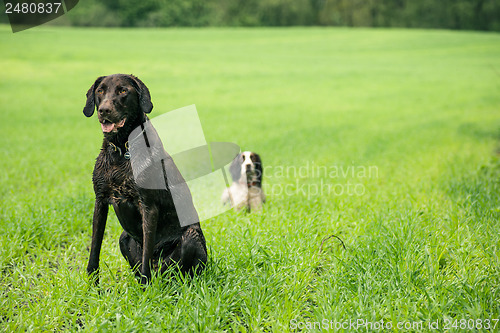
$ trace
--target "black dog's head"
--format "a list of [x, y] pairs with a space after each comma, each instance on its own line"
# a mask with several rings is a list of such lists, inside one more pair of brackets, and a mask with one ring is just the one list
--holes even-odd
[[262, 181], [263, 172], [261, 159], [259, 155], [254, 152], [246, 151], [236, 156], [229, 168], [233, 181], [238, 182], [246, 182], [248, 186], [254, 186], [261, 187]]
[[87, 93], [87, 100], [83, 112], [87, 117], [91, 117], [97, 107], [98, 118], [104, 135], [107, 139], [117, 138], [120, 141], [127, 138], [130, 133], [133, 129], [141, 124], [147, 119], [145, 114], [150, 113], [153, 107], [149, 91], [143, 82], [133, 75], [117, 74], [99, 77], [90, 88]]

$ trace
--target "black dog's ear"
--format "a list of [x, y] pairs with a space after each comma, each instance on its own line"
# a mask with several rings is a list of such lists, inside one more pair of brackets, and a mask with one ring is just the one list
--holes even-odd
[[135, 88], [139, 96], [139, 103], [141, 110], [145, 113], [149, 113], [152, 111], [153, 107], [149, 90], [145, 84], [138, 78], [132, 75], [130, 75], [131, 78]]
[[241, 164], [242, 166], [241, 159], [241, 154], [238, 154], [234, 159], [231, 164], [229, 168], [230, 173], [232, 177], [233, 181], [238, 181], [241, 177]]
[[257, 175], [259, 188], [260, 187], [262, 183], [263, 173], [262, 162], [260, 157], [258, 154], [254, 153], [255, 159], [254, 163]]
[[90, 118], [93, 114], [95, 109], [95, 90], [96, 88], [105, 77], [106, 76], [100, 76], [102, 77], [98, 77], [94, 83], [87, 92], [86, 95], [87, 99], [86, 104], [83, 110], [84, 115]]

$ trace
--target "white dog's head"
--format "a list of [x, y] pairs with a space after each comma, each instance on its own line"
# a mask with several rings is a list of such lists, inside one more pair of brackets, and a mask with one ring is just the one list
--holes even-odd
[[259, 155], [253, 152], [246, 151], [236, 156], [230, 167], [230, 171], [232, 178], [234, 182], [245, 183], [250, 187], [253, 186], [261, 187], [263, 172], [261, 159]]

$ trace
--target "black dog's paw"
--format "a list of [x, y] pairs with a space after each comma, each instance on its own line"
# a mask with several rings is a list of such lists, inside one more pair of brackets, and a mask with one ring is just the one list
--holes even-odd
[[87, 273], [89, 277], [89, 281], [95, 286], [98, 286], [99, 284], [99, 267], [94, 267], [88, 266], [87, 269]]

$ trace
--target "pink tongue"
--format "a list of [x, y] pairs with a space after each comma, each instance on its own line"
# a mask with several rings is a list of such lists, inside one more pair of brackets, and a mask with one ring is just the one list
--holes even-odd
[[114, 127], [114, 123], [107, 122], [106, 124], [101, 123], [102, 131], [106, 133], [110, 132], [112, 131]]

